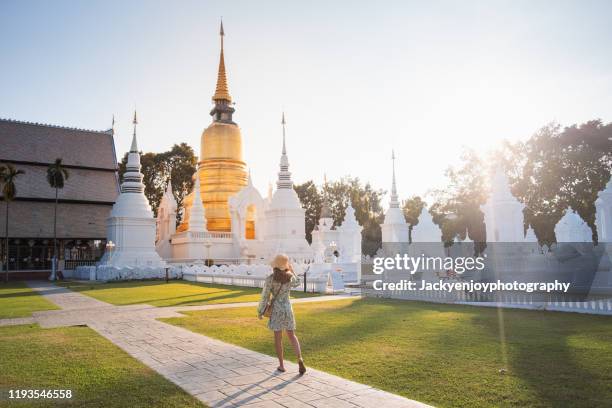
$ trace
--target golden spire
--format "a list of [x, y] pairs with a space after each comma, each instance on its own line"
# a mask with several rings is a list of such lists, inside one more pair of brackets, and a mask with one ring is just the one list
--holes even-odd
[[220, 34], [221, 46], [219, 66], [218, 72], [218, 76], [215, 93], [213, 97], [213, 101], [224, 101], [231, 102], [231, 98], [228, 87], [224, 58], [224, 44], [223, 42], [224, 34], [223, 24], [221, 20], [220, 29]]

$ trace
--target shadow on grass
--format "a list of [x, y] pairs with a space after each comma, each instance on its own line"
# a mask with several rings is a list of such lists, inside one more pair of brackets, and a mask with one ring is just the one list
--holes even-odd
[[[253, 299], [240, 299], [240, 302], [253, 301], [258, 301], [261, 292], [260, 288], [212, 284], [184, 281], [171, 281], [167, 283], [163, 281], [130, 281], [128, 282], [112, 282], [101, 284], [90, 284], [78, 282], [63, 283], [62, 286], [78, 292], [88, 292], [93, 297], [121, 305], [131, 305], [145, 303], [154, 304], [158, 306], [177, 306], [228, 303], [232, 303], [233, 299], [244, 297], [253, 296]], [[126, 290], [126, 296], [120, 299], [116, 298], [106, 298], [102, 295], [114, 290]], [[299, 298], [308, 297], [315, 297], [320, 294], [305, 294], [301, 293], [291, 293], [295, 297]], [[178, 292], [176, 296], [163, 296], [168, 294], [163, 293], [165, 287], [170, 291]], [[130, 289], [134, 288], [135, 292], [129, 293]], [[190, 293], [179, 294], [183, 290]], [[149, 293], [146, 288], [152, 288]]]
[[[505, 346], [510, 373], [516, 375], [538, 396], [538, 400], [545, 406], [603, 406], [610, 402], [612, 374], [612, 347], [609, 342], [612, 335], [612, 320], [606, 316], [594, 316], [560, 312], [499, 309], [497, 321], [479, 319], [477, 323], [484, 329], [497, 336], [499, 342]], [[607, 329], [599, 333], [601, 337], [600, 341], [608, 344], [608, 350], [599, 350], [589, 346], [589, 341], [598, 336], [598, 331], [607, 325]], [[583, 336], [579, 344], [571, 345], [571, 339], [576, 336]], [[595, 366], [596, 373], [584, 366], [585, 362], [591, 366]], [[581, 362], [580, 358], [588, 360]]]
[[[212, 302], [219, 303], [219, 301], [227, 300], [229, 301], [220, 303], [230, 303], [230, 299], [245, 296], [258, 295], [261, 289], [255, 288], [215, 285], [206, 285], [198, 283], [187, 282], [139, 281], [131, 281], [129, 282], [115, 282], [91, 285], [92, 284], [70, 283], [62, 285], [67, 288], [79, 292], [90, 292], [89, 294], [97, 298], [104, 298], [103, 293], [109, 293], [114, 290], [142, 290], [135, 293], [129, 294], [123, 299], [104, 299], [116, 304], [129, 305], [147, 303], [162, 304], [159, 306], [173, 306], [203, 304]], [[201, 290], [201, 292], [191, 293], [178, 296], [161, 297], [164, 286], [170, 291], [181, 292], [180, 286], [189, 286], [184, 290], [191, 291]], [[147, 288], [152, 288], [153, 292], [147, 292]], [[135, 296], [134, 300], [126, 300]], [[183, 298], [183, 302], [178, 300]]]

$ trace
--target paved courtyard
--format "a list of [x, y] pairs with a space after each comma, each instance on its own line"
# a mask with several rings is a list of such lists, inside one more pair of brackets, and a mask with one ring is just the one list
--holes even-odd
[[[7, 325], [36, 323], [45, 328], [79, 325], [87, 325], [133, 356], [208, 405], [214, 407], [285, 407], [289, 408], [312, 407], [360, 407], [365, 408], [426, 407], [427, 405], [316, 370], [310, 368], [304, 377], [297, 374], [297, 364], [286, 362], [287, 372], [282, 374], [275, 371], [278, 362], [275, 358], [223, 342], [156, 320], [163, 317], [181, 317], [180, 311], [255, 306], [255, 302], [247, 303], [172, 307], [156, 307], [145, 305], [115, 306], [46, 282], [29, 282], [32, 288], [63, 309], [33, 313], [31, 318], [1, 319], [0, 326]], [[326, 301], [340, 297], [325, 297], [297, 299], [292, 302]]]

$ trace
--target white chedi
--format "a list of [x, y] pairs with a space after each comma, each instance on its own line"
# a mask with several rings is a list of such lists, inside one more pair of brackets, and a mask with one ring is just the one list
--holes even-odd
[[188, 231], [198, 233], [207, 231], [207, 220], [205, 214], [205, 210], [201, 199], [200, 190], [200, 186], [199, 171], [194, 172], [196, 175], [194, 183], [194, 196], [193, 203], [190, 210]]
[[592, 242], [592, 231], [584, 220], [572, 209], [568, 208], [563, 216], [556, 225], [554, 230], [557, 242], [561, 243], [562, 242], [566, 243], [571, 242], [577, 243], [578, 242]]
[[389, 207], [385, 214], [384, 222], [381, 226], [382, 238], [383, 243], [409, 243], [409, 227], [405, 219], [402, 209], [401, 209], [396, 187], [395, 164], [395, 156], [393, 151], [392, 156], [393, 167], [392, 180], [392, 187]]
[[265, 212], [265, 218], [266, 222], [264, 239], [268, 258], [280, 253], [284, 253], [294, 259], [310, 259], [313, 254], [311, 249], [305, 238], [305, 212], [295, 191], [289, 170], [289, 162], [286, 149], [285, 118], [283, 113], [282, 121], [283, 135], [283, 142], [276, 190], [273, 194], [269, 205]]
[[484, 220], [486, 228], [486, 238], [487, 242], [524, 242], [525, 238], [523, 225], [524, 219], [523, 209], [526, 207], [512, 195], [508, 179], [500, 165], [495, 170], [490, 182], [491, 186], [491, 191], [486, 203], [481, 206], [481, 210], [484, 214]]
[[163, 259], [172, 258], [171, 250], [170, 238], [176, 231], [177, 202], [173, 194], [171, 180], [169, 180], [165, 191], [163, 195], [158, 208], [157, 221], [156, 251]]
[[[133, 121], [134, 127], [133, 138], [126, 167], [126, 171], [123, 176], [124, 180], [121, 186], [121, 192], [113, 207], [107, 222], [107, 239], [109, 243], [108, 249], [100, 262], [100, 266], [110, 266], [115, 268], [138, 267], [145, 267], [156, 268], [166, 266], [164, 262], [155, 250], [156, 224], [150, 205], [144, 193], [143, 175], [140, 171], [141, 167], [136, 135], [136, 127], [137, 121], [135, 112]], [[114, 248], [110, 243], [114, 243]]]
[[[412, 242], [409, 248], [409, 254], [414, 257], [426, 256], [427, 257], [439, 257], [443, 258], [445, 256], [444, 245], [442, 241], [442, 232], [439, 226], [434, 223], [431, 215], [427, 208], [424, 206], [419, 216], [417, 225], [414, 226], [411, 233]], [[442, 271], [429, 271], [423, 275], [423, 279], [436, 279], [435, 273]]]
[[534, 230], [530, 225], [526, 232], [524, 241], [530, 243], [534, 243], [538, 242], [538, 240]]
[[355, 216], [355, 211], [350, 202], [345, 211], [344, 219], [341, 225], [337, 228], [338, 232], [338, 250], [340, 258], [339, 261], [346, 263], [360, 263], [362, 253], [361, 249], [362, 243], [362, 233], [363, 227], [358, 222]]
[[604, 190], [598, 193], [598, 197], [595, 203], [596, 207], [596, 223], [598, 235], [598, 241], [605, 243], [612, 243], [612, 176]]
[[427, 208], [424, 206], [419, 216], [417, 225], [413, 227], [411, 234], [412, 242], [433, 243], [441, 242], [442, 238], [442, 232], [439, 226], [433, 222], [433, 218]]

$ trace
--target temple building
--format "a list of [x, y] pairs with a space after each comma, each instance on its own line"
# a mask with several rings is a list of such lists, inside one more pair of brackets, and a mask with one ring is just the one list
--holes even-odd
[[[97, 131], [10, 120], [0, 119], [0, 163], [12, 165], [26, 173], [16, 177], [17, 196], [9, 207], [9, 270], [19, 274], [11, 278], [42, 277], [49, 274], [53, 249], [53, 238], [55, 191], [46, 181], [46, 170], [59, 157], [70, 175], [64, 187], [58, 191], [57, 227], [59, 270], [72, 269], [78, 265], [95, 263], [103, 254], [106, 242], [106, 221], [119, 192], [113, 130]], [[5, 222], [6, 206], [3, 199], [0, 203], [0, 237], [5, 238]], [[5, 240], [0, 238], [0, 259], [4, 260]]]
[[175, 232], [172, 226], [176, 219], [176, 203], [170, 189], [163, 197], [157, 219], [157, 248], [163, 258], [171, 262], [212, 259], [217, 263], [232, 262], [239, 260], [266, 260], [280, 251], [297, 260], [312, 259], [312, 251], [305, 238], [305, 212], [293, 187], [289, 166], [284, 112], [282, 118], [282, 144], [277, 189], [265, 199], [253, 185], [243, 157], [241, 132], [233, 116], [235, 112], [229, 92], [224, 53], [224, 31], [222, 23], [220, 30], [221, 46], [216, 88], [212, 99], [214, 106], [210, 113], [213, 121], [204, 131], [201, 137], [200, 156], [194, 179], [194, 189], [184, 198], [183, 220]]

